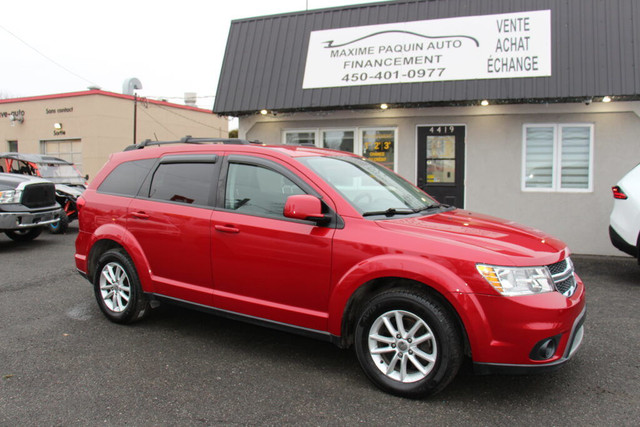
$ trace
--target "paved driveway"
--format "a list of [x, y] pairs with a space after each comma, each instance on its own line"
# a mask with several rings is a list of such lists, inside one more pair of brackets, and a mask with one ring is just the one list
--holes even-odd
[[414, 401], [386, 395], [372, 386], [361, 373], [354, 354], [326, 343], [174, 307], [161, 307], [149, 319], [133, 326], [118, 326], [107, 321], [97, 309], [90, 285], [76, 273], [73, 263], [74, 223], [68, 235], [58, 236], [43, 233], [34, 243], [18, 245], [0, 234], [0, 425], [282, 425], [353, 425], [359, 423], [377, 425], [639, 425], [640, 419], [640, 267], [630, 258], [573, 257], [577, 268], [588, 288], [588, 313], [585, 342], [575, 358], [559, 372], [536, 376], [476, 376], [463, 372], [444, 392], [428, 400]]

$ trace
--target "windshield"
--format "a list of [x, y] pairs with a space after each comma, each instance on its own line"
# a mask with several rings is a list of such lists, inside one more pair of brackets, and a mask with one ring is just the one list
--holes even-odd
[[73, 165], [56, 163], [50, 164], [41, 163], [37, 165], [42, 177], [55, 183], [74, 184], [84, 184], [85, 182], [84, 178], [80, 175]]
[[377, 215], [413, 214], [431, 208], [439, 206], [437, 202], [425, 193], [388, 169], [373, 162], [361, 158], [347, 157], [308, 157], [298, 159], [315, 172], [334, 188], [364, 216]]

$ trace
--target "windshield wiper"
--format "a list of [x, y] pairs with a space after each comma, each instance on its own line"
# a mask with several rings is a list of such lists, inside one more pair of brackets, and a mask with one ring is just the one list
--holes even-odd
[[376, 211], [366, 212], [361, 215], [366, 216], [373, 216], [384, 215], [388, 217], [391, 217], [395, 215], [404, 215], [416, 213], [412, 209], [394, 208], [390, 208], [384, 211]]
[[414, 210], [415, 213], [426, 211], [434, 209], [447, 209], [451, 207], [450, 205], [444, 204], [436, 203], [423, 208], [417, 209]]

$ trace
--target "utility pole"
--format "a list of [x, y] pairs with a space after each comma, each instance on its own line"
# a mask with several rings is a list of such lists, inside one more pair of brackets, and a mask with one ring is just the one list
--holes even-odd
[[137, 93], [134, 93], [134, 106], [133, 127], [133, 144], [135, 145], [137, 142]]
[[138, 101], [137, 93], [135, 93], [135, 89], [136, 90], [142, 89], [142, 85], [139, 79], [134, 77], [126, 79], [123, 83], [123, 89], [122, 93], [129, 96], [133, 95], [134, 99], [134, 104], [133, 127], [133, 143], [135, 146], [137, 139], [137, 99]]

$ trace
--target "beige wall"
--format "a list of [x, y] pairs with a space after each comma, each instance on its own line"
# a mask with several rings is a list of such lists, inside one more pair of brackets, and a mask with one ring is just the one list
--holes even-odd
[[[544, 230], [564, 240], [576, 254], [593, 254], [624, 255], [611, 245], [608, 235], [609, 216], [613, 202], [610, 189], [627, 171], [640, 162], [640, 102], [614, 102], [610, 103], [489, 106], [485, 107], [456, 107], [421, 109], [400, 109], [311, 113], [301, 113], [265, 117], [257, 115], [239, 118], [239, 136], [271, 143], [280, 143], [284, 129], [353, 128], [375, 126], [396, 126], [398, 131], [398, 172], [412, 182], [416, 183], [417, 126], [435, 124], [466, 125], [466, 148], [465, 205], [467, 209], [502, 217]], [[523, 192], [521, 188], [523, 124], [532, 123], [575, 123], [594, 124], [594, 148], [593, 191], [586, 193]]]
[[[7, 151], [7, 141], [17, 140], [21, 153], [40, 153], [40, 142], [48, 140], [62, 140], [73, 139], [82, 141], [82, 172], [93, 177], [106, 161], [111, 153], [119, 151], [133, 142], [133, 100], [94, 91], [87, 95], [43, 99], [3, 100], [0, 104], [0, 151]], [[184, 108], [175, 104], [139, 102], [137, 118], [137, 142], [147, 139], [158, 140], [177, 140], [187, 135], [207, 137], [228, 137], [228, 121], [206, 110]], [[24, 111], [24, 122], [11, 126], [9, 118], [2, 115], [3, 112], [20, 111]], [[62, 123], [64, 134], [54, 134], [54, 123]]]

